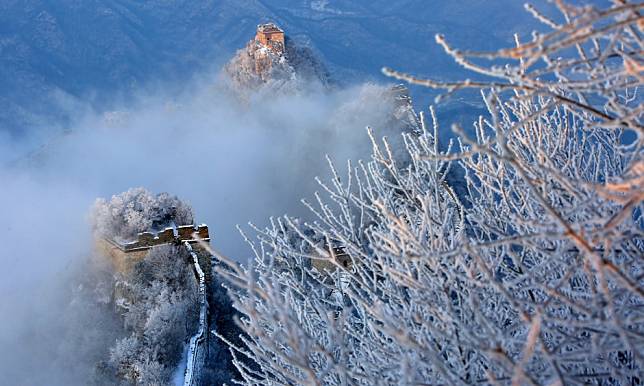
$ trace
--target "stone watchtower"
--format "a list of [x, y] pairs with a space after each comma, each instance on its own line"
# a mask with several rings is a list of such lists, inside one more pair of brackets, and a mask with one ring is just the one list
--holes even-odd
[[285, 40], [284, 31], [277, 26], [273, 23], [267, 23], [258, 25], [255, 40], [262, 45], [275, 51], [280, 54], [284, 53]]

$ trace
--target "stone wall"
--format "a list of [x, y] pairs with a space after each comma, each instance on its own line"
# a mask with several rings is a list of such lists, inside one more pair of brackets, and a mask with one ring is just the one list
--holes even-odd
[[201, 375], [208, 353], [209, 328], [208, 327], [208, 287], [209, 279], [206, 273], [210, 271], [210, 257], [208, 254], [207, 267], [203, 267], [203, 254], [198, 253], [194, 247], [201, 244], [191, 245], [189, 241], [184, 241], [183, 245], [190, 254], [191, 254], [195, 275], [199, 284], [199, 301], [200, 305], [199, 322], [199, 326], [197, 331], [191, 338], [189, 344], [189, 349], [185, 373], [184, 374], [184, 386], [193, 386], [202, 384], [201, 379]]
[[115, 271], [122, 273], [129, 273], [136, 263], [144, 259], [147, 255], [151, 247], [132, 251], [126, 251], [121, 248], [115, 243], [107, 239], [99, 237], [95, 241], [95, 247], [97, 252], [101, 255], [111, 260]]
[[258, 32], [256, 36], [256, 40], [257, 40], [261, 43], [266, 46], [276, 43], [283, 45], [285, 41], [285, 37], [283, 32]]
[[[136, 240], [124, 243], [105, 237], [96, 237], [95, 246], [98, 253], [110, 259], [116, 272], [129, 276], [137, 263], [145, 259], [152, 248], [156, 246], [172, 244], [185, 249], [190, 255], [190, 260], [185, 263], [193, 265], [193, 271], [198, 284], [199, 312], [199, 326], [190, 339], [188, 358], [184, 375], [184, 386], [193, 386], [202, 384], [202, 370], [209, 354], [209, 326], [208, 307], [210, 299], [209, 287], [212, 283], [212, 263], [208, 245], [210, 238], [208, 227], [204, 225], [196, 226], [190, 225], [173, 228], [166, 228], [156, 233], [150, 232], [139, 233]], [[126, 280], [117, 280], [113, 289], [115, 311], [122, 315], [136, 301], [133, 297]]]
[[[110, 258], [116, 271], [122, 273], [129, 273], [136, 263], [144, 259], [147, 255], [150, 249], [155, 246], [169, 244], [179, 244], [186, 242], [196, 246], [195, 248], [198, 252], [204, 248], [199, 247], [199, 241], [210, 242], [209, 228], [205, 225], [200, 225], [196, 227], [192, 225], [181, 226], [176, 228], [167, 228], [157, 233], [145, 232], [138, 234], [137, 239], [131, 242], [123, 243], [104, 237], [98, 237], [95, 243], [97, 251], [106, 257]], [[209, 261], [204, 261], [204, 266], [210, 266]]]
[[[343, 248], [337, 247], [332, 249], [335, 256], [335, 263], [329, 260], [325, 259], [321, 259], [311, 258], [311, 266], [315, 268], [322, 273], [327, 272], [335, 272], [339, 268], [338, 265], [342, 267], [345, 270], [350, 270], [351, 268], [352, 261], [349, 255], [345, 252]], [[318, 254], [315, 251], [314, 254]]]
[[285, 43], [285, 35], [283, 31], [273, 23], [264, 24], [258, 25], [255, 40], [263, 46], [268, 48], [281, 55], [284, 53]]

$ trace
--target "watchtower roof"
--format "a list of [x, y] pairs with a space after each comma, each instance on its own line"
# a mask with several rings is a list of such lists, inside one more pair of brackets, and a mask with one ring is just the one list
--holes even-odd
[[276, 25], [277, 24], [271, 23], [266, 23], [264, 24], [259, 24], [257, 27], [257, 31], [263, 33], [269, 33], [267, 34], [274, 33], [283, 33], [285, 32]]

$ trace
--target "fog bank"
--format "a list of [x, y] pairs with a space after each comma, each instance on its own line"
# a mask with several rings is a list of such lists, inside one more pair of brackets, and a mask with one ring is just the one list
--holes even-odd
[[317, 188], [313, 177], [327, 175], [325, 152], [343, 165], [347, 158], [363, 158], [371, 148], [364, 126], [374, 126], [378, 135], [397, 134], [399, 129], [385, 128], [392, 112], [382, 86], [364, 85], [342, 90], [304, 95], [262, 96], [243, 103], [215, 82], [200, 82], [181, 95], [159, 94], [142, 96], [136, 102], [108, 114], [94, 115], [84, 113], [76, 119], [78, 125], [35, 151], [24, 154], [24, 144], [3, 137], [0, 148], [5, 165], [0, 170], [0, 211], [5, 219], [2, 232], [0, 313], [3, 317], [0, 332], [0, 384], [82, 384], [88, 368], [102, 352], [104, 342], [99, 329], [91, 315], [72, 315], [68, 315], [73, 290], [82, 276], [91, 250], [91, 236], [86, 214], [96, 197], [107, 197], [139, 185], [153, 192], [167, 191], [192, 204], [198, 221], [210, 225], [213, 246], [239, 261], [246, 261], [250, 254], [234, 226], [251, 221], [261, 225], [270, 217], [284, 214], [307, 215], [299, 198], [310, 197]]

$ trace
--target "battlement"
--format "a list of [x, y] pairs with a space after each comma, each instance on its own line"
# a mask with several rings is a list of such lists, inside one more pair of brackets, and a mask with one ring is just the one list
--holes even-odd
[[261, 24], [257, 26], [257, 31], [255, 40], [260, 43], [264, 46], [272, 49], [282, 53], [284, 52], [285, 36], [283, 30], [279, 28], [276, 24], [272, 23], [267, 23], [265, 24]]
[[111, 258], [117, 271], [122, 272], [129, 272], [136, 262], [141, 261], [148, 254], [149, 250], [156, 246], [171, 244], [180, 245], [185, 242], [191, 244], [195, 244], [197, 249], [201, 249], [196, 244], [201, 241], [206, 242], [210, 241], [209, 231], [207, 225], [203, 224], [198, 226], [190, 225], [179, 226], [175, 228], [169, 227], [155, 233], [151, 232], [147, 232], [139, 233], [136, 240], [124, 242], [105, 237], [98, 237], [96, 241], [96, 247], [102, 254]]
[[157, 233], [147, 232], [139, 233], [136, 240], [126, 243], [122, 243], [115, 240], [106, 239], [111, 243], [120, 249], [125, 252], [133, 252], [139, 250], [146, 250], [158, 245], [169, 244], [178, 244], [187, 241], [191, 243], [195, 243], [199, 241], [204, 241], [208, 242], [210, 240], [208, 226], [203, 224], [196, 227], [192, 225], [177, 226], [175, 234], [175, 228], [169, 227]]

